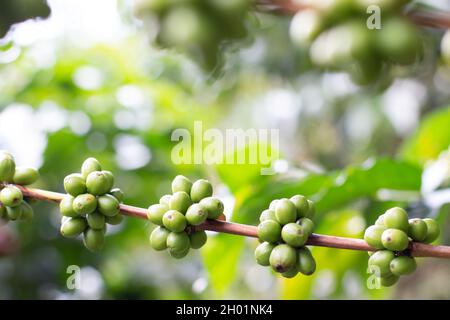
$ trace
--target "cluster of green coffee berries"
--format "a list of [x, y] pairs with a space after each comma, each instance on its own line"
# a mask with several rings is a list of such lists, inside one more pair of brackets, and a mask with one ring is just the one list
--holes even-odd
[[258, 264], [265, 266], [271, 266], [274, 271], [279, 273], [286, 278], [291, 278], [297, 275], [299, 272], [305, 275], [310, 275], [315, 271], [316, 265], [315, 261], [310, 251], [305, 245], [314, 228], [314, 224], [312, 220], [315, 211], [313, 202], [300, 195], [296, 195], [289, 199], [284, 198], [277, 200], [273, 200], [270, 204], [269, 209], [264, 210], [260, 216], [260, 223], [257, 229], [259, 240], [263, 242], [255, 249], [255, 258]]
[[165, 47], [172, 47], [186, 53], [205, 68], [211, 70], [216, 66], [224, 46], [232, 41], [244, 38], [247, 34], [245, 19], [251, 4], [251, 0], [136, 0], [135, 12], [137, 16], [145, 21], [149, 20], [156, 23], [157, 27], [150, 25], [153, 30], [157, 30], [156, 43]]
[[436, 240], [440, 234], [439, 226], [435, 220], [429, 218], [423, 219], [416, 218], [408, 220], [408, 216], [405, 210], [399, 207], [395, 207], [388, 210], [376, 220], [375, 224], [367, 228], [364, 235], [364, 239], [369, 245], [379, 250], [371, 254], [368, 262], [370, 270], [379, 278], [382, 286], [392, 286], [397, 282], [400, 276], [409, 274], [415, 271], [416, 267], [416, 262], [414, 258], [410, 256], [407, 251], [410, 241], [430, 243]]
[[98, 251], [103, 247], [107, 224], [116, 225], [122, 223], [123, 217], [120, 213], [120, 204], [123, 199], [123, 192], [118, 188], [113, 188], [114, 184], [114, 175], [109, 171], [103, 170], [98, 160], [92, 157], [85, 160], [81, 167], [81, 173], [74, 173], [69, 175], [64, 178], [64, 188], [67, 194], [60, 203], [60, 211], [63, 216], [60, 230], [62, 235], [66, 237], [76, 237], [83, 233], [84, 244], [90, 251]]
[[16, 166], [14, 158], [9, 152], [1, 150], [0, 153], [0, 180], [2, 184], [2, 188], [0, 192], [0, 220], [4, 223], [17, 220], [30, 220], [33, 216], [33, 209], [25, 200], [22, 192], [18, 187], [12, 184], [21, 185], [28, 185], [34, 183], [39, 178], [39, 174], [36, 169], [29, 167], [22, 167]]
[[[334, 0], [328, 1], [298, 0], [299, 4], [307, 7], [296, 14], [291, 22], [290, 33], [291, 38], [298, 46], [308, 48], [311, 60], [317, 66], [333, 70], [343, 70], [349, 73], [355, 82], [364, 85], [372, 82], [385, 76], [392, 67], [398, 65], [410, 65], [417, 61], [422, 54], [422, 41], [419, 29], [402, 14], [403, 9], [411, 0], [388, 1], [384, 0]], [[367, 12], [370, 5], [380, 10]]]
[[223, 214], [224, 206], [222, 202], [217, 198], [213, 196], [213, 188], [210, 182], [204, 179], [197, 180], [193, 183], [187, 178], [181, 175], [177, 175], [171, 183], [172, 194], [164, 195], [160, 200], [159, 204], [151, 205], [148, 209], [148, 219], [153, 223], [159, 226], [152, 231], [150, 238], [150, 244], [155, 250], [160, 251], [167, 249], [172, 257], [179, 259], [185, 257], [188, 253], [190, 249], [199, 249], [207, 242], [207, 236], [205, 231], [193, 231], [187, 226], [194, 226], [202, 224], [207, 219], [217, 219]]

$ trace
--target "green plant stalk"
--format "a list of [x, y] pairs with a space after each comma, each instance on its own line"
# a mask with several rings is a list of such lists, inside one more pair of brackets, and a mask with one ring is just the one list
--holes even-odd
[[[344, 249], [366, 251], [375, 251], [378, 250], [370, 246], [362, 239], [349, 238], [316, 234], [312, 234], [305, 245]], [[203, 223], [195, 227], [191, 226], [188, 231], [192, 231], [205, 230], [257, 238], [257, 228], [253, 226], [217, 220], [208, 220]], [[421, 243], [411, 242], [407, 250], [415, 257], [433, 257], [450, 259], [450, 246], [437, 246]], [[65, 194], [44, 190], [24, 187], [25, 186], [16, 185], [22, 192], [25, 197], [32, 198], [38, 200], [59, 203], [65, 195]], [[120, 209], [122, 214], [133, 217], [147, 220], [147, 209], [124, 204], [120, 204]]]

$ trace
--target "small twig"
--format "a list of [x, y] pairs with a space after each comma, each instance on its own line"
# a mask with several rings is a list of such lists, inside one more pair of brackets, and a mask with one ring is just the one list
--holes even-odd
[[[307, 245], [343, 249], [366, 251], [376, 251], [376, 249], [369, 246], [364, 240], [360, 239], [349, 238], [325, 235], [313, 234], [308, 238]], [[244, 236], [257, 238], [257, 228], [253, 226], [228, 222], [216, 220], [209, 220], [194, 228], [196, 230], [205, 230]], [[433, 257], [450, 259], [450, 246], [436, 246], [412, 242], [409, 248], [412, 256], [419, 257]], [[44, 201], [57, 202], [61, 201], [65, 194], [43, 190], [24, 187], [16, 185], [26, 197]], [[147, 219], [147, 210], [143, 208], [122, 204], [120, 207], [122, 214], [143, 219]]]

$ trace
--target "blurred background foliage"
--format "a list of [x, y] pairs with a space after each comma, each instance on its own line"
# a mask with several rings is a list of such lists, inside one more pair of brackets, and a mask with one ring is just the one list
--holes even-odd
[[[194, 178], [205, 177], [214, 182], [216, 195], [224, 201], [228, 220], [257, 225], [259, 213], [275, 198], [303, 194], [317, 202], [317, 233], [360, 238], [381, 212], [394, 205], [404, 206], [412, 217], [436, 216], [442, 226], [441, 243], [450, 245], [450, 91], [450, 67], [438, 55], [442, 30], [426, 29], [428, 49], [434, 56], [416, 63], [384, 85], [358, 86], [345, 71], [318, 69], [311, 64], [304, 49], [293, 46], [288, 33], [290, 17], [253, 12], [239, 45], [223, 49], [220, 70], [206, 71], [176, 49], [160, 49], [149, 42], [150, 26], [133, 17], [134, 1], [88, 1], [50, 0], [51, 15], [48, 19], [15, 24], [0, 42], [0, 148], [11, 150], [19, 164], [39, 167], [42, 177], [34, 187], [63, 192], [62, 178], [69, 173], [78, 171], [81, 163], [88, 156], [97, 157], [105, 168], [115, 173], [117, 183], [125, 192], [126, 204], [147, 207], [170, 190], [170, 181], [178, 173]], [[57, 206], [36, 202], [33, 224], [12, 224], [0, 227], [0, 234], [14, 236], [21, 247], [14, 253], [0, 257], [0, 298], [40, 299], [113, 298], [140, 299], [229, 298], [274, 299], [450, 298], [450, 263], [444, 260], [420, 259], [418, 272], [401, 280], [393, 289], [367, 290], [367, 252], [312, 248], [319, 267], [313, 276], [282, 279], [254, 262], [253, 251], [257, 244], [254, 239], [211, 233], [206, 247], [181, 261], [175, 261], [165, 253], [151, 251], [148, 242], [151, 224], [128, 218], [122, 225], [109, 229], [105, 249], [99, 254], [91, 254], [77, 241], [62, 238], [59, 234], [59, 215]], [[271, 162], [276, 175], [266, 176], [259, 174], [264, 164], [176, 165], [171, 161], [171, 152], [177, 141], [171, 141], [172, 132], [179, 128], [193, 129], [195, 121], [202, 121], [204, 128], [279, 129], [279, 157]], [[66, 289], [67, 269], [70, 265], [81, 266], [83, 286], [77, 290]], [[15, 17], [3, 9], [0, 17], [2, 29], [29, 16]], [[232, 153], [246, 153], [248, 149], [236, 147]], [[45, 16], [45, 10], [32, 14]]]

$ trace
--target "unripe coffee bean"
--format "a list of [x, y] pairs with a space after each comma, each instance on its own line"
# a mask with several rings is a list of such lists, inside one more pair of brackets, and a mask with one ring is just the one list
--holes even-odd
[[9, 153], [5, 151], [0, 151], [0, 181], [5, 182], [12, 182], [13, 180], [14, 175], [15, 171], [15, 162], [13, 156]]
[[438, 224], [434, 219], [428, 218], [423, 219], [427, 226], [427, 235], [423, 241], [426, 243], [430, 243], [434, 241], [438, 238], [440, 233], [440, 229]]
[[221, 200], [217, 198], [213, 197], [206, 197], [199, 202], [202, 207], [208, 212], [208, 219], [217, 219], [224, 211], [224, 206]]
[[281, 227], [279, 223], [273, 220], [265, 220], [258, 225], [257, 230], [258, 238], [263, 241], [267, 241], [268, 242], [273, 243], [277, 242], [281, 240]]
[[160, 204], [169, 207], [169, 206], [171, 195], [167, 194], [167, 195], [162, 196], [159, 201]]
[[314, 273], [316, 269], [316, 264], [315, 260], [310, 251], [308, 248], [304, 247], [297, 250], [297, 254], [298, 258], [297, 263], [297, 268], [299, 272], [305, 275], [310, 275]]
[[95, 252], [100, 250], [103, 248], [105, 239], [105, 234], [104, 230], [97, 230], [89, 228], [84, 232], [84, 236], [83, 240], [84, 244], [89, 251]]
[[301, 226], [295, 223], [288, 223], [282, 227], [281, 236], [284, 242], [291, 246], [295, 247], [299, 247], [303, 246], [306, 242], [309, 236], [308, 232]]
[[264, 242], [260, 244], [259, 244], [257, 248], [255, 250], [255, 258], [257, 263], [262, 266], [269, 266], [270, 264], [270, 255], [275, 245], [268, 242]]
[[73, 202], [75, 198], [69, 194], [67, 195], [65, 195], [59, 204], [59, 208], [62, 215], [68, 217], [75, 217], [79, 216], [75, 211], [73, 208]]
[[308, 199], [307, 201], [308, 203], [309, 209], [306, 217], [312, 219], [315, 215], [315, 206], [314, 202]]
[[295, 277], [298, 273], [299, 272], [298, 269], [297, 265], [294, 265], [291, 269], [285, 272], [281, 273], [281, 275], [285, 278], [291, 278]]
[[400, 256], [393, 259], [390, 264], [390, 270], [394, 275], [398, 276], [405, 275], [413, 273], [416, 269], [417, 265], [415, 259], [411, 257], [407, 256]]
[[308, 235], [308, 236], [312, 234], [314, 227], [314, 223], [311, 219], [307, 218], [302, 218], [298, 220], [297, 223], [298, 224], [303, 227], [303, 228]]
[[185, 192], [189, 195], [191, 191], [192, 183], [187, 177], [180, 175], [179, 175], [175, 177], [171, 185], [172, 193], [177, 193], [175, 192], [181, 191]]
[[80, 174], [76, 173], [74, 173], [69, 175], [64, 178], [64, 188], [67, 193], [75, 197], [81, 194], [83, 194], [87, 191], [85, 178]]
[[168, 210], [163, 216], [162, 221], [164, 226], [171, 231], [176, 232], [183, 232], [187, 225], [187, 222], [185, 216], [181, 213], [175, 210]]
[[33, 208], [25, 201], [23, 201], [20, 206], [21, 213], [20, 218], [20, 219], [25, 221], [29, 221], [33, 219], [34, 213]]
[[308, 214], [309, 209], [309, 205], [307, 200], [306, 197], [305, 197], [301, 195], [296, 195], [292, 197], [291, 196], [290, 201], [295, 205], [297, 212], [297, 218], [302, 218], [307, 216]]
[[395, 258], [395, 256], [393, 252], [388, 250], [381, 250], [373, 253], [370, 257], [368, 261], [368, 264], [372, 272], [378, 277], [383, 277], [389, 275], [391, 275], [390, 266], [391, 261]]
[[199, 204], [192, 204], [188, 209], [185, 216], [188, 223], [188, 224], [193, 225], [198, 225], [204, 222], [208, 217], [208, 212]]
[[82, 233], [87, 227], [87, 223], [86, 219], [82, 218], [67, 218], [62, 224], [60, 230], [61, 234], [66, 237], [75, 237]]
[[413, 240], [421, 242], [424, 241], [427, 235], [427, 230], [428, 230], [426, 222], [425, 222], [421, 219], [416, 218], [414, 219], [410, 219], [409, 222], [408, 236], [412, 238]]
[[161, 204], [154, 204], [149, 207], [147, 211], [147, 216], [149, 220], [153, 223], [161, 226], [163, 223], [162, 219], [164, 214], [169, 210], [168, 206]]
[[113, 216], [117, 215], [120, 211], [120, 204], [118, 200], [114, 197], [112, 195], [106, 194], [102, 196], [99, 196], [97, 200], [98, 202], [97, 207], [99, 212], [106, 216]]
[[119, 202], [120, 203], [122, 203], [124, 198], [124, 194], [120, 188], [114, 188], [110, 190], [109, 194], [115, 197]]
[[9, 220], [14, 221], [20, 219], [22, 214], [22, 208], [19, 204], [19, 206], [13, 207], [6, 207], [6, 209], [7, 215]]
[[169, 209], [178, 211], [182, 213], [183, 214], [185, 214], [187, 210], [191, 205], [192, 203], [191, 199], [187, 193], [182, 191], [181, 191], [174, 193], [171, 197], [169, 203]]
[[372, 225], [365, 230], [364, 236], [364, 240], [372, 247], [378, 249], [384, 249], [384, 246], [381, 239], [382, 233], [387, 229], [383, 226], [377, 225]]
[[398, 282], [399, 278], [398, 276], [391, 274], [388, 275], [380, 278], [380, 284], [385, 287], [389, 287], [392, 286]]
[[159, 251], [165, 250], [167, 247], [167, 239], [169, 235], [171, 232], [165, 228], [163, 227], [159, 227], [159, 226], [153, 230], [150, 237], [150, 244], [153, 249]]
[[114, 225], [119, 225], [123, 220], [123, 215], [119, 213], [114, 216], [105, 216], [105, 221], [107, 224]]
[[18, 166], [20, 167], [16, 167], [14, 175], [13, 180], [14, 183], [20, 185], [28, 185], [32, 184], [38, 180], [39, 176], [39, 172], [35, 168], [27, 167], [22, 167]]
[[0, 191], [0, 201], [5, 205], [9, 207], [16, 207], [20, 205], [23, 200], [23, 195], [20, 189], [15, 186], [9, 185], [11, 186], [6, 186], [5, 188]]
[[408, 220], [408, 216], [405, 210], [401, 208], [397, 207], [395, 207], [388, 210], [384, 213], [384, 224], [387, 228], [398, 229], [405, 232], [408, 232], [409, 226]]
[[87, 214], [91, 213], [95, 211], [97, 207], [97, 198], [91, 194], [88, 193], [86, 194], [77, 195], [73, 201], [73, 209], [78, 215], [82, 215], [83, 216]]
[[295, 222], [297, 217], [297, 211], [295, 206], [290, 200], [286, 199], [282, 199], [277, 202], [275, 210], [275, 215], [278, 222], [282, 225], [289, 224], [287, 223]]
[[205, 245], [207, 241], [207, 235], [205, 231], [196, 231], [198, 232], [194, 232], [189, 235], [190, 243], [190, 247], [193, 249], [199, 249]]
[[375, 222], [375, 225], [377, 225], [385, 227], [384, 220], [384, 214], [382, 215], [380, 215]]
[[195, 181], [192, 186], [190, 196], [193, 202], [196, 203], [200, 202], [203, 198], [211, 197], [213, 193], [213, 190], [212, 186], [210, 182], [204, 179], [200, 179], [200, 180]]
[[106, 220], [105, 222], [105, 217], [104, 215], [100, 213], [95, 211], [95, 212], [88, 214], [86, 218], [87, 218], [87, 222], [90, 228], [98, 230], [103, 229], [104, 225], [105, 227]]
[[278, 201], [278, 199], [274, 199], [276, 200], [272, 200], [269, 206], [269, 209], [275, 211], [276, 205]]
[[188, 248], [190, 248], [190, 241], [189, 237], [186, 232], [172, 232], [168, 235], [167, 240], [167, 247], [175, 251], [183, 251]]
[[111, 190], [113, 188], [114, 184], [114, 176], [112, 172], [107, 170], [101, 170], [102, 174], [106, 177], [109, 185], [108, 190]]
[[86, 185], [88, 193], [95, 195], [103, 195], [109, 192], [112, 187], [111, 179], [109, 175], [103, 171], [96, 171], [89, 173], [89, 174], [86, 179]]
[[400, 230], [390, 228], [392, 229], [387, 229], [382, 233], [381, 240], [384, 247], [389, 250], [394, 251], [402, 251], [408, 248], [409, 242], [408, 237], [406, 233]]
[[275, 246], [272, 251], [269, 258], [270, 264], [275, 271], [281, 273], [285, 272], [289, 270], [295, 266], [297, 262], [297, 254], [296, 250], [292, 247], [286, 244], [282, 244]]
[[97, 171], [101, 171], [102, 169], [100, 164], [98, 160], [92, 157], [88, 157], [83, 163], [81, 167], [81, 175], [86, 179], [88, 175], [92, 172]]
[[190, 248], [188, 246], [188, 248], [184, 250], [178, 251], [172, 248], [169, 248], [169, 253], [173, 258], [178, 259], [184, 258], [189, 252]]
[[270, 209], [266, 209], [261, 213], [260, 218], [259, 217], [260, 222], [267, 220], [272, 220], [276, 221], [275, 211], [274, 213], [274, 211]]

